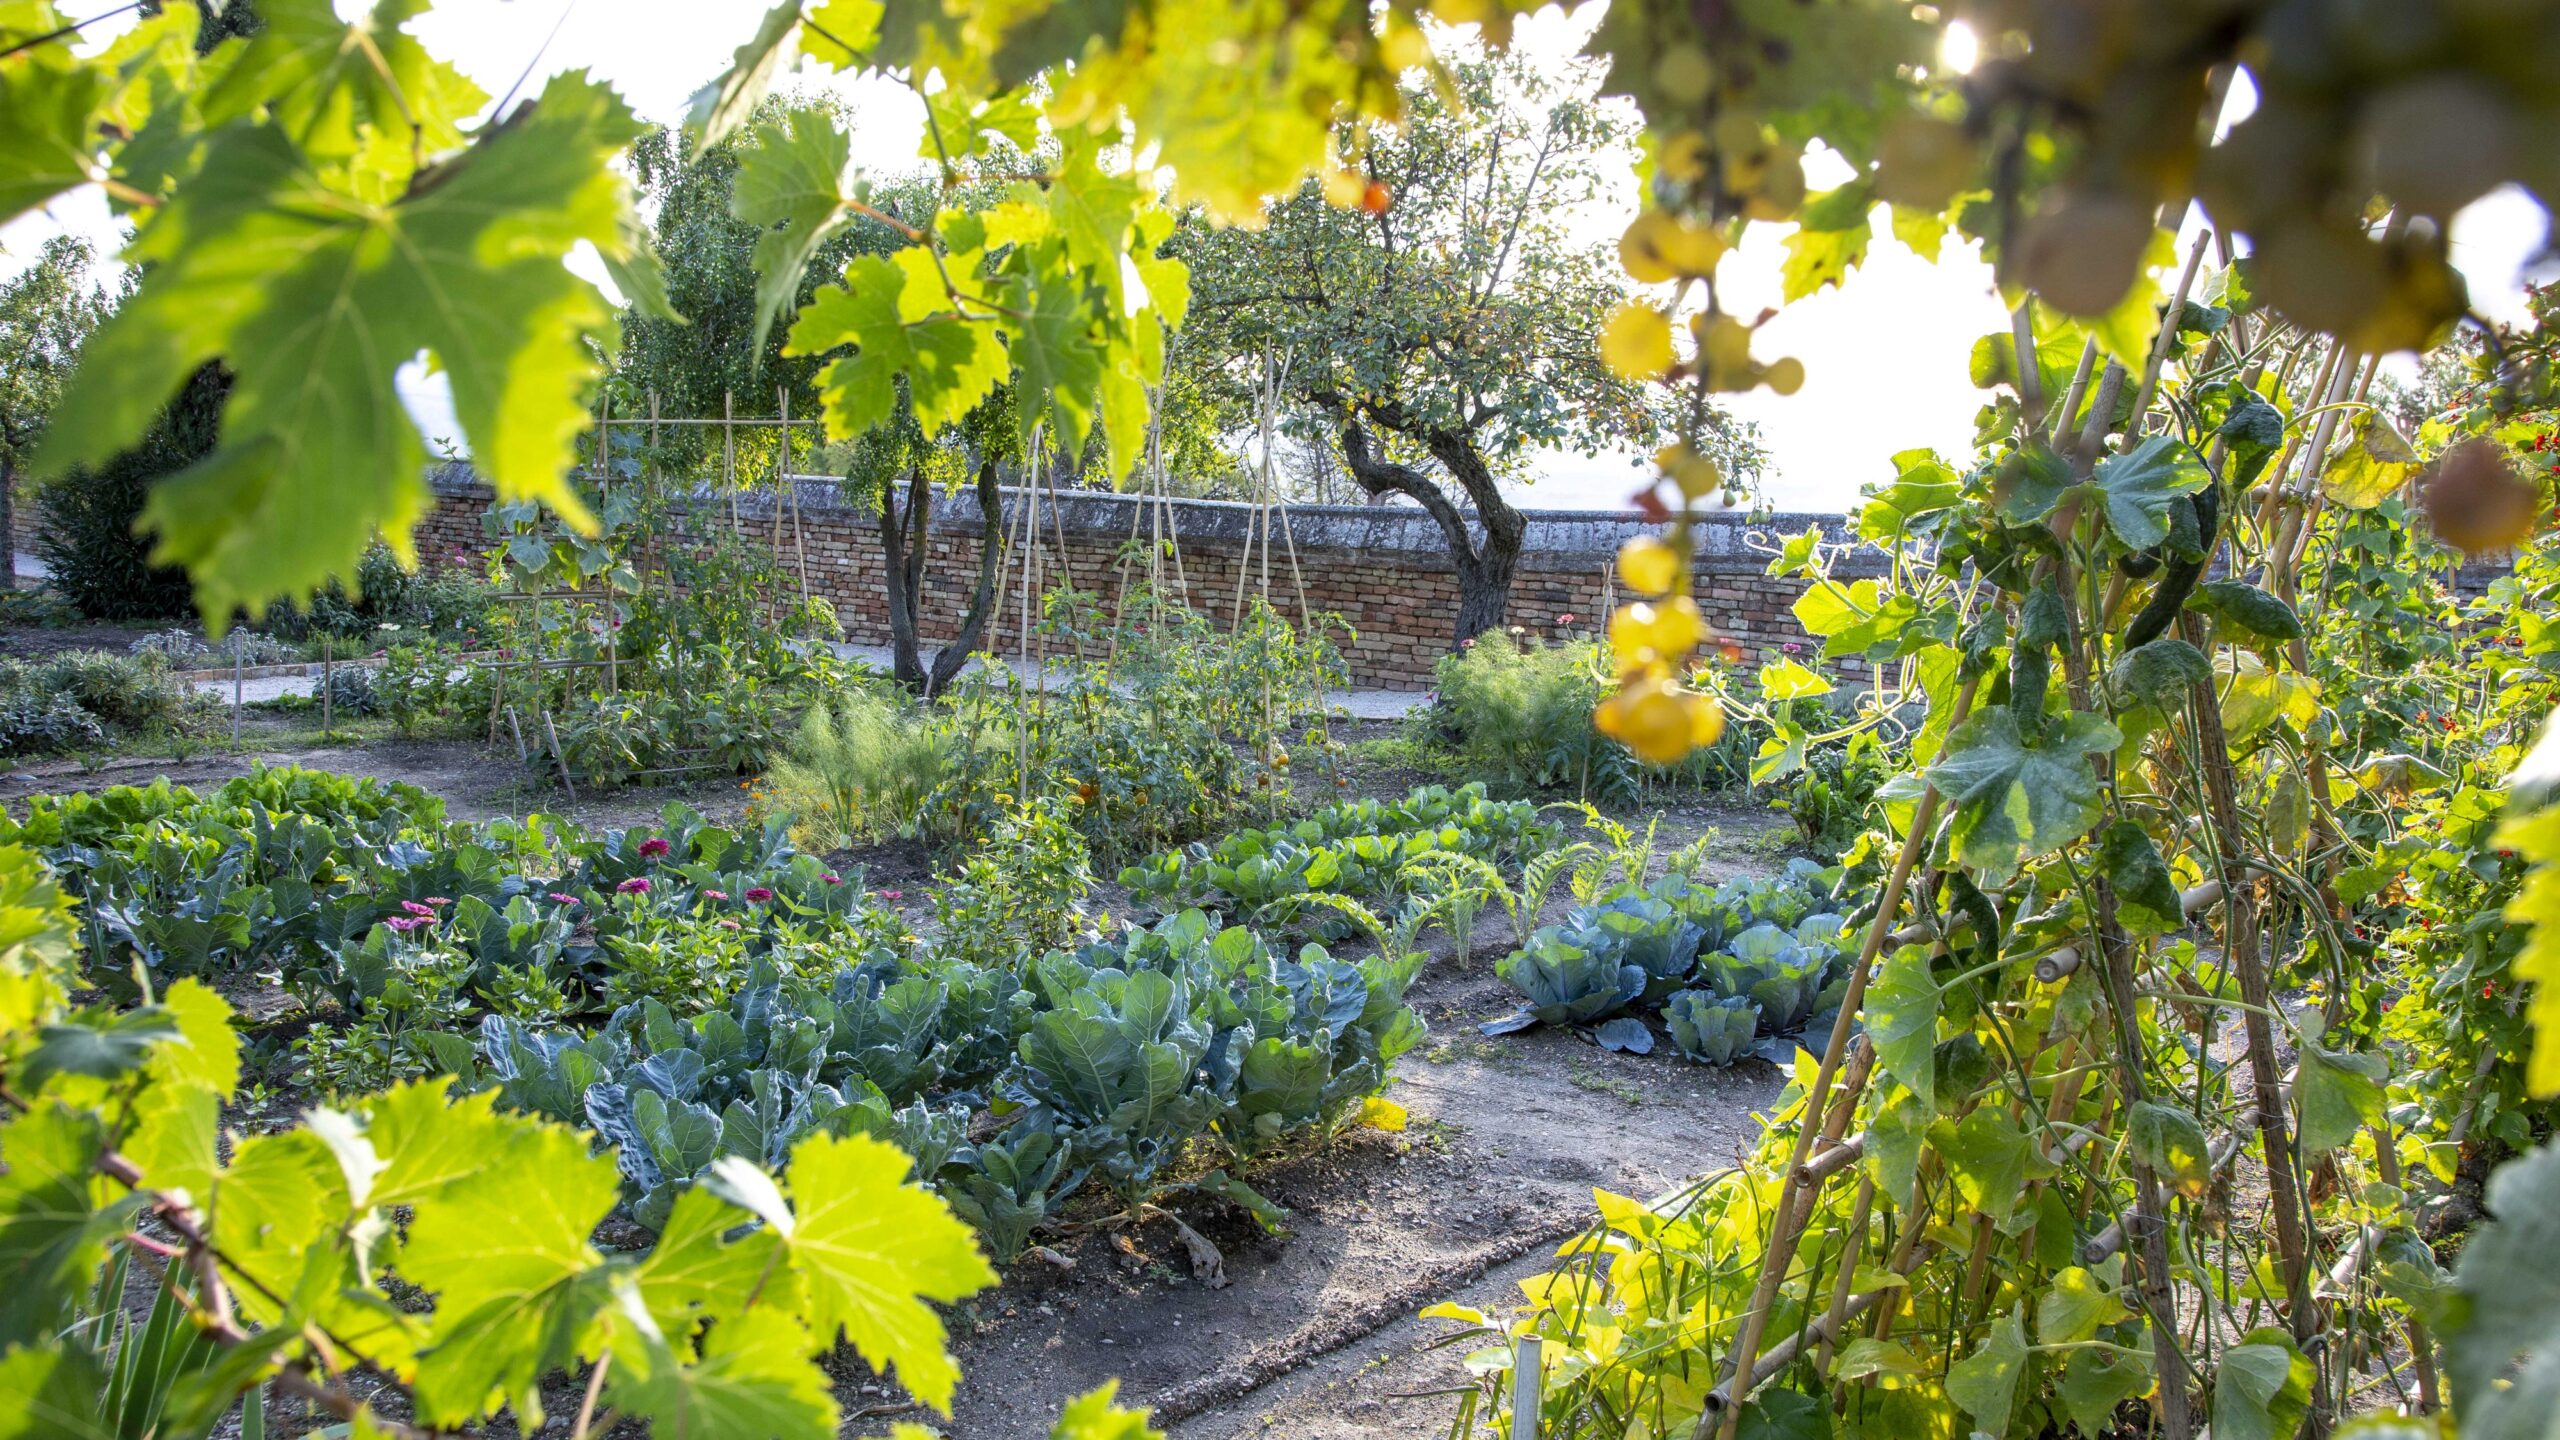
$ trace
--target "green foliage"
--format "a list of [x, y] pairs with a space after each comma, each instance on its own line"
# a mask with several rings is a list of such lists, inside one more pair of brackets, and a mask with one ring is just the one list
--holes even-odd
[[154, 655], [123, 655], [77, 650], [59, 652], [37, 661], [0, 658], [0, 755], [38, 755], [95, 750], [115, 741], [190, 732], [203, 726], [215, 702], [172, 674], [167, 664]]
[[914, 836], [919, 832], [929, 796], [939, 786], [948, 758], [944, 743], [929, 722], [884, 693], [860, 688], [846, 690], [833, 704], [812, 704], [784, 755], [777, 758], [760, 785], [756, 803], [792, 817], [795, 837], [821, 851], [865, 837]]
[[153, 536], [139, 524], [153, 484], [196, 465], [214, 450], [232, 379], [222, 367], [210, 364], [194, 373], [130, 448], [53, 478], [34, 493], [41, 515], [36, 547], [48, 570], [49, 582], [83, 614], [99, 620], [158, 619], [184, 614], [188, 606], [188, 577], [183, 570], [155, 561]]

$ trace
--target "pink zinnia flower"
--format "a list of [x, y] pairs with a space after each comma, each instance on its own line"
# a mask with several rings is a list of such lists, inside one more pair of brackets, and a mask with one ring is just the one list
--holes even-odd
[[888, 889], [878, 892], [881, 898], [893, 901], [903, 899], [903, 890]]
[[732, 918], [723, 918], [717, 921], [717, 925], [721, 928], [734, 931], [741, 928], [740, 923]]
[[416, 901], [403, 900], [399, 902], [402, 910], [412, 917], [423, 919], [431, 919], [435, 912], [429, 905]]
[[730, 898], [727, 892], [716, 888], [707, 888], [701, 892], [704, 898], [717, 901], [724, 901]]
[[574, 905], [579, 903], [579, 896], [563, 892], [548, 892], [546, 898], [554, 902], [564, 905]]
[[1559, 625], [1569, 625], [1575, 622], [1576, 616], [1571, 612], [1565, 612], [1558, 615], [1555, 623]]
[[829, 885], [839, 885], [843, 882], [837, 873], [831, 871], [822, 876], [823, 882]]
[[646, 894], [652, 889], [651, 882], [643, 877], [633, 877], [622, 882], [616, 887], [619, 894]]
[[637, 853], [643, 858], [655, 859], [667, 855], [671, 849], [670, 842], [663, 838], [654, 837], [642, 841], [637, 848]]
[[431, 907], [441, 907], [453, 903], [450, 897], [434, 896], [424, 897], [424, 903]]
[[396, 933], [409, 933], [424, 927], [429, 923], [428, 919], [414, 916], [390, 917], [381, 923]]
[[758, 886], [748, 889], [745, 893], [745, 899], [751, 903], [764, 903], [773, 899], [774, 893], [770, 888]]

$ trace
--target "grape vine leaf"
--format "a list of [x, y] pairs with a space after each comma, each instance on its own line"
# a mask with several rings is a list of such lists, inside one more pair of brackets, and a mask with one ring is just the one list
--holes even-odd
[[[1792, 303], [1828, 287], [1844, 284], [1848, 273], [1863, 262], [1873, 236], [1867, 209], [1873, 200], [1865, 185], [1853, 184], [1816, 198], [1805, 207], [1802, 224], [1783, 241], [1784, 255], [1781, 270], [1783, 303]], [[1853, 208], [1853, 220], [1834, 212]]]
[[0, 1290], [0, 1348], [38, 1343], [53, 1336], [68, 1317], [71, 1298], [85, 1292], [126, 1207], [103, 1207], [90, 1179], [93, 1164], [106, 1142], [96, 1116], [56, 1104], [41, 1103], [0, 1128], [10, 1163], [0, 1175], [0, 1272], [13, 1280]]
[[2170, 535], [2169, 509], [2179, 496], [2197, 492], [2211, 482], [2208, 470], [2184, 441], [2173, 435], [2158, 435], [2146, 440], [2128, 452], [2099, 460], [2092, 481], [2108, 524], [2116, 539], [2130, 550], [2144, 550], [2160, 544]]
[[141, 1067], [156, 1044], [177, 1039], [180, 1033], [173, 1019], [156, 1006], [121, 1012], [83, 1012], [81, 1016], [40, 1027], [37, 1044], [13, 1067], [18, 1080], [31, 1090], [40, 1089], [54, 1076], [71, 1075], [110, 1080]]
[[778, 75], [789, 66], [796, 52], [794, 40], [801, 16], [801, 0], [784, 0], [766, 13], [754, 34], [734, 52], [731, 66], [718, 79], [698, 90], [688, 102], [687, 128], [694, 135], [696, 155], [720, 141], [746, 121]]
[[511, 1119], [499, 1160], [471, 1180], [418, 1204], [396, 1262], [403, 1277], [438, 1294], [432, 1340], [418, 1360], [415, 1388], [421, 1419], [438, 1426], [459, 1423], [529, 1389], [543, 1374], [587, 1350], [589, 1330], [611, 1299], [590, 1236], [620, 1195], [617, 1173], [611, 1159], [590, 1153], [585, 1135], [564, 1126]]
[[1017, 405], [1017, 421], [1026, 443], [1043, 422], [1051, 428], [1053, 442], [1071, 451], [1081, 446], [1092, 422], [1103, 367], [1101, 352], [1091, 333], [1093, 318], [1081, 285], [1063, 270], [1046, 270], [1035, 276], [1018, 276], [1008, 290], [1008, 303], [1020, 319], [1012, 337], [1011, 356], [1025, 395], [1040, 402]]
[[91, 179], [92, 166], [88, 153], [93, 113], [106, 97], [106, 77], [91, 68], [26, 63], [13, 65], [5, 72], [4, 104], [0, 104], [0, 223], [6, 222]]
[[755, 317], [750, 354], [760, 356], [774, 319], [792, 306], [810, 261], [820, 246], [847, 223], [845, 183], [852, 166], [850, 136], [824, 111], [813, 106], [791, 110], [755, 132], [754, 141], [743, 150], [732, 187], [731, 208], [736, 219], [760, 229], [752, 261], [757, 276]]
[[2086, 756], [2116, 749], [2122, 737], [2113, 725], [2087, 712], [2072, 712], [2037, 745], [2027, 744], [2010, 709], [2003, 707], [1976, 712], [1949, 734], [1946, 751], [1928, 773], [1928, 779], [1953, 806], [1952, 837], [1959, 859], [1987, 885], [2006, 884], [2022, 863], [2050, 852], [2088, 832], [2103, 812], [2099, 788]]
[[2250, 1331], [2223, 1353], [2213, 1386], [2212, 1433], [2221, 1440], [2290, 1440], [2308, 1411], [2316, 1370], [2285, 1331], [2270, 1326]]
[[216, 452], [154, 488], [141, 524], [159, 533], [158, 559], [189, 567], [210, 624], [346, 570], [377, 533], [401, 550], [426, 503], [422, 441], [394, 386], [398, 369], [424, 351], [452, 377], [455, 410], [481, 469], [505, 497], [539, 497], [579, 524], [587, 517], [566, 479], [586, 416], [582, 392], [603, 364], [591, 346], [615, 333], [613, 307], [563, 263], [580, 240], [612, 253], [627, 246], [628, 185], [604, 163], [639, 127], [612, 92], [575, 74], [553, 78], [539, 98], [385, 204], [338, 190], [275, 126], [230, 126], [210, 140], [199, 175], [145, 224], [128, 254], [145, 268], [140, 290], [95, 334], [48, 430], [40, 471], [100, 462], [134, 440], [196, 367], [221, 357], [235, 376]]
[[2446, 1338], [2446, 1364], [2457, 1394], [2467, 1397], [2462, 1417], [2465, 1435], [2504, 1437], [2541, 1434], [2560, 1405], [2560, 1269], [2549, 1262], [2560, 1249], [2560, 1146], [2547, 1142], [2527, 1155], [2501, 1165], [2489, 1178], [2485, 1199], [2492, 1219], [2472, 1234], [2455, 1268], [2457, 1301]]
[[[200, 101], [205, 122], [215, 127], [263, 113], [309, 157], [338, 161], [367, 150], [376, 156], [419, 149], [432, 155], [462, 143], [461, 123], [486, 105], [489, 96], [455, 67], [432, 56], [404, 27], [429, 9], [430, 0], [380, 0], [354, 19], [341, 19], [332, 0], [265, 0], [256, 8], [260, 24], [225, 70], [207, 87]], [[404, 169], [391, 177], [395, 183], [408, 179]]]
[[879, 40], [884, 7], [880, 0], [823, 0], [807, 7], [799, 43], [803, 53], [820, 63], [840, 70], [858, 67]]
[[946, 1348], [946, 1331], [927, 1300], [949, 1303], [993, 1284], [997, 1277], [976, 1248], [972, 1232], [930, 1192], [904, 1182], [912, 1160], [896, 1147], [863, 1134], [839, 1138], [820, 1132], [794, 1146], [789, 1172], [799, 1224], [787, 1242], [789, 1261], [807, 1286], [809, 1319], [822, 1342], [842, 1333], [876, 1369], [895, 1368], [899, 1380], [916, 1398], [947, 1414], [958, 1371]]
[[727, 1232], [753, 1219], [747, 1212], [715, 1196], [708, 1185], [695, 1185], [679, 1193], [656, 1245], [637, 1272], [636, 1282], [647, 1311], [663, 1333], [681, 1338], [706, 1320], [720, 1320], [744, 1311], [762, 1283], [768, 1296], [788, 1307], [796, 1304], [796, 1274], [771, 1264], [782, 1235], [773, 1228], [756, 1228], [732, 1242], [722, 1239]]
[[648, 1320], [644, 1309], [616, 1331], [613, 1350], [618, 1362], [610, 1373], [606, 1396], [616, 1410], [650, 1418], [655, 1434], [674, 1437], [753, 1436], [773, 1440], [833, 1440], [840, 1417], [824, 1372], [808, 1360], [816, 1343], [795, 1319], [775, 1306], [761, 1305], [729, 1317], [709, 1330], [698, 1359], [688, 1364]]
[[1993, 1323], [1981, 1344], [1968, 1356], [1949, 1367], [1944, 1381], [1948, 1397], [1976, 1419], [1976, 1430], [1996, 1436], [2006, 1434], [2018, 1386], [2026, 1368], [2029, 1352], [2025, 1336], [2022, 1308], [2013, 1308], [2005, 1317]]
[[265, 1325], [283, 1313], [272, 1297], [291, 1294], [308, 1252], [321, 1247], [333, 1228], [353, 1219], [343, 1172], [320, 1139], [307, 1130], [299, 1129], [242, 1139], [227, 1166], [212, 1180], [206, 1205], [212, 1240], [220, 1247], [227, 1267], [254, 1282], [237, 1286], [234, 1301], [244, 1314]]
[[1147, 1410], [1125, 1408], [1115, 1404], [1119, 1383], [1114, 1378], [1068, 1402], [1050, 1433], [1050, 1440], [1164, 1440], [1164, 1433], [1149, 1426]]
[[[930, 435], [957, 421], [1005, 379], [1007, 358], [991, 324], [934, 306], [941, 297], [937, 282], [921, 281], [916, 269], [878, 255], [863, 255], [849, 264], [844, 285], [823, 287], [795, 321], [783, 353], [815, 356], [852, 343], [856, 352], [829, 362], [819, 378], [830, 436], [841, 439], [858, 436], [887, 421], [897, 404], [896, 379], [905, 376], [918, 424]], [[929, 294], [910, 296], [923, 285], [933, 285]], [[901, 253], [922, 256], [920, 248]]]
[[43, 1343], [15, 1346], [0, 1355], [0, 1440], [122, 1440], [99, 1398], [108, 1392], [107, 1380], [90, 1350], [49, 1339]]

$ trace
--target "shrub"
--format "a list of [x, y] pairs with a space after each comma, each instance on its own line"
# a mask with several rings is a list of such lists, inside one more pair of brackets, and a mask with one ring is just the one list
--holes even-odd
[[97, 468], [73, 470], [44, 485], [37, 495], [41, 516], [37, 547], [50, 572], [50, 584], [87, 617], [106, 620], [151, 619], [184, 615], [191, 607], [191, 588], [183, 570], [152, 565], [149, 555], [155, 541], [134, 529], [152, 484], [195, 463], [215, 448], [222, 406], [230, 388], [229, 372], [215, 362], [199, 369], [139, 444]]
[[119, 737], [187, 730], [203, 719], [215, 702], [175, 676], [158, 655], [121, 656], [101, 651], [67, 651], [36, 661], [0, 660], [0, 753], [13, 755], [59, 753], [93, 748]]
[[128, 651], [135, 656], [156, 655], [166, 660], [171, 669], [203, 669], [230, 666], [236, 658], [247, 667], [297, 663], [303, 658], [300, 650], [267, 634], [235, 629], [218, 643], [185, 628], [173, 628], [144, 636], [131, 644]]
[[833, 705], [811, 706], [783, 757], [775, 762], [758, 794], [758, 805], [791, 818], [800, 843], [820, 850], [848, 844], [862, 837], [916, 836], [929, 798], [947, 768], [946, 740], [925, 719], [893, 697], [857, 687], [842, 694]]
[[1442, 764], [1463, 778], [1480, 779], [1506, 791], [1564, 790], [1586, 801], [1605, 804], [1634, 804], [1649, 783], [1676, 782], [1713, 790], [1745, 782], [1756, 737], [1737, 724], [1723, 740], [1670, 767], [1647, 767], [1622, 745], [1598, 733], [1592, 722], [1593, 710], [1608, 681], [1608, 655], [1588, 640], [1553, 644], [1490, 631], [1466, 648], [1442, 658], [1435, 673], [1436, 702], [1414, 715], [1412, 740], [1443, 752]]

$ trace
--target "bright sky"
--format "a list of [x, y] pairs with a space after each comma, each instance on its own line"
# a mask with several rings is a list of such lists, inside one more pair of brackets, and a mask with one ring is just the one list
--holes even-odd
[[[1767, 496], [1782, 509], [1838, 510], [1867, 483], [1888, 477], [1887, 456], [1917, 445], [1963, 454], [1983, 395], [1964, 378], [1972, 340], [2007, 323], [1977, 248], [1951, 244], [1935, 266], [1912, 254], [1880, 228], [1867, 261], [1845, 286], [1791, 306], [1764, 329], [1757, 350], [1765, 359], [1792, 353], [1806, 364], [1808, 381], [1792, 398], [1760, 392], [1733, 399], [1732, 409], [1760, 426], [1774, 460]], [[509, 92], [531, 66], [528, 90], [556, 71], [584, 68], [615, 85], [645, 118], [673, 120], [694, 90], [717, 73], [768, 7], [758, 0], [441, 0], [415, 28], [424, 41], [494, 95]], [[2482, 309], [2501, 319], [2521, 315], [2518, 273], [2541, 241], [2540, 215], [2531, 201], [2512, 189], [2486, 198], [2456, 219], [2453, 253]], [[857, 160], [882, 170], [911, 167], [921, 133], [921, 106], [902, 89], [877, 80], [843, 85], [857, 112]], [[1627, 456], [1546, 456], [1526, 499], [1543, 507], [1612, 508], [1622, 505], [1640, 475]], [[0, 273], [18, 269], [48, 234], [65, 228], [91, 235], [112, 251], [117, 233], [101, 199], [91, 190], [0, 230]], [[1759, 225], [1718, 272], [1728, 309], [1744, 313], [1776, 300], [1782, 229]], [[1552, 9], [1524, 23], [1519, 40], [1535, 54], [1570, 55], [1596, 16], [1573, 22]], [[457, 434], [441, 380], [417, 377], [403, 386], [430, 435]], [[1632, 187], [1614, 206], [1586, 217], [1592, 235], [1613, 237], [1634, 211]], [[61, 8], [77, 17], [120, 8], [120, 0], [71, 0]], [[1838, 176], [1810, 175], [1818, 189]]]

